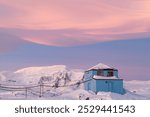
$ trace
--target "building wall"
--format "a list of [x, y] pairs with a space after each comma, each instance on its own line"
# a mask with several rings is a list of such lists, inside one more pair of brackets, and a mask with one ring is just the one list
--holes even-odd
[[[119, 79], [114, 79], [116, 80], [112, 79], [100, 79], [96, 80], [98, 79], [93, 79], [93, 76], [96, 75], [97, 75], [97, 71], [93, 70], [85, 72], [84, 77], [84, 81], [88, 81], [88, 82], [85, 82], [84, 84], [85, 90], [89, 91], [90, 90], [97, 93], [97, 92], [101, 91], [108, 92], [113, 92], [117, 93], [122, 94], [124, 93], [123, 84], [123, 80]], [[114, 74], [117, 78], [118, 76], [118, 71], [114, 71], [115, 72]], [[107, 71], [104, 71], [104, 73], [107, 77]], [[91, 80], [89, 81], [87, 80]]]
[[110, 80], [103, 79], [105, 80], [96, 80], [96, 92], [102, 91], [109, 92], [113, 92], [117, 93], [122, 94], [124, 93], [123, 84], [123, 80], [119, 79], [114, 80], [108, 79]]
[[[93, 76], [97, 74], [96, 71], [89, 71], [85, 73], [84, 76], [84, 81], [88, 81], [88, 82], [85, 82], [84, 84], [85, 90], [89, 90], [88, 91], [90, 90], [94, 92], [96, 92], [96, 82], [93, 78]], [[89, 81], [87, 80], [91, 80]]]
[[114, 77], [115, 75], [118, 79], [119, 78], [118, 73], [118, 71], [116, 70], [114, 72], [113, 70], [114, 73]]

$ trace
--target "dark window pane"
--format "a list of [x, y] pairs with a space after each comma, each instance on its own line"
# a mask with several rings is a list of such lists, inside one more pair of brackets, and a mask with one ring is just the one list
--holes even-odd
[[113, 71], [109, 71], [107, 76], [109, 77], [114, 76]]
[[100, 76], [104, 76], [104, 74], [103, 70], [97, 70], [97, 75]]

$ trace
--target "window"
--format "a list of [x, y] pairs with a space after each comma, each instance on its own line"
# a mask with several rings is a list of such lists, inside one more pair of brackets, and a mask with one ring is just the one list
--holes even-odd
[[97, 75], [100, 76], [104, 76], [104, 74], [103, 70], [97, 70]]
[[108, 76], [109, 77], [114, 76], [114, 75], [113, 71], [108, 71], [107, 77]]

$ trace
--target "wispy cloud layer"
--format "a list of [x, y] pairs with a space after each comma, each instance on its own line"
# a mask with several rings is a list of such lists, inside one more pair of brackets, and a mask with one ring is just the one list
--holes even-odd
[[[150, 0], [126, 0], [124, 1], [112, 0], [53, 0], [2, 0], [0, 2], [0, 24], [1, 30], [8, 30], [9, 34], [19, 37], [18, 40], [20, 39], [36, 43], [48, 45], [59, 46], [70, 46], [84, 44], [88, 44], [97, 42], [115, 40], [122, 39], [145, 38], [150, 37], [150, 6], [149, 8]], [[0, 41], [2, 44], [3, 40], [1, 37]], [[8, 39], [11, 41], [11, 38]]]

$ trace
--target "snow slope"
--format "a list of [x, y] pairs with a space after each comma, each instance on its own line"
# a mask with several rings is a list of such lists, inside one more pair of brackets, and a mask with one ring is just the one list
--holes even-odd
[[[73, 70], [68, 68], [64, 65], [55, 65], [53, 66], [36, 67], [34, 67], [24, 68], [16, 71], [13, 73], [8, 72], [8, 73], [6, 72], [2, 74], [1, 75], [3, 79], [8, 79], [4, 81], [8, 84], [9, 83], [15, 84], [18, 85], [16, 84], [25, 85], [34, 84], [38, 84], [41, 79], [46, 80], [51, 82], [48, 83], [55, 82], [53, 81], [58, 80], [64, 82], [64, 81], [69, 83], [70, 80], [72, 82], [81, 80], [83, 75], [83, 71], [79, 70]], [[45, 79], [43, 78], [44, 76], [45, 78]]]
[[[18, 90], [16, 91], [12, 90], [6, 91], [6, 89], [4, 89], [0, 88], [0, 99], [52, 99], [50, 100], [59, 99], [71, 99], [76, 100], [81, 99], [86, 100], [87, 99], [97, 100], [124, 99], [150, 99], [150, 81], [124, 81], [124, 87], [126, 90], [126, 94], [122, 95], [114, 93], [108, 92], [100, 92], [96, 94], [90, 91], [85, 91], [83, 85], [82, 81], [84, 70], [77, 70], [69, 69], [67, 66], [63, 65], [56, 65], [52, 66], [34, 67], [25, 68], [18, 70], [14, 72], [0, 72], [0, 83], [7, 86], [23, 87], [26, 86], [38, 85], [41, 83], [43, 83], [47, 85], [53, 87], [44, 87], [42, 95], [42, 97], [40, 97], [40, 88], [38, 87], [33, 88], [29, 88], [26, 96], [26, 91], [24, 90]], [[95, 67], [108, 67], [101, 64], [100, 64]]]

